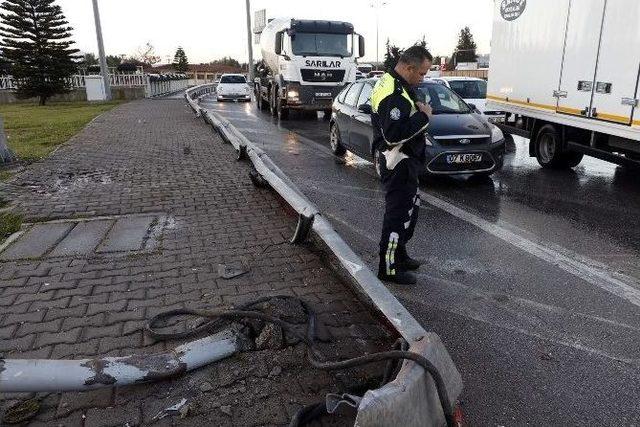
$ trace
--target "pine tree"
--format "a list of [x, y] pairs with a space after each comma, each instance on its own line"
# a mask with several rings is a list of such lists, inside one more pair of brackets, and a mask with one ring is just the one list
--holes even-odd
[[456, 47], [456, 51], [454, 54], [456, 64], [462, 62], [477, 62], [477, 57], [476, 52], [477, 46], [475, 42], [472, 34], [469, 27], [465, 27], [460, 31], [458, 43]]
[[9, 75], [10, 73], [10, 65], [9, 61], [5, 58], [1, 51], [0, 52], [0, 76], [3, 75]]
[[18, 81], [17, 98], [39, 97], [40, 105], [44, 105], [49, 98], [56, 94], [64, 93], [70, 90], [67, 78], [76, 72], [78, 66], [74, 61], [78, 50], [71, 48], [73, 43], [70, 39], [72, 29], [68, 24], [59, 5], [54, 4], [54, 0], [7, 0], [0, 4], [2, 24], [0, 28], [0, 35], [3, 39], [1, 45], [4, 55], [10, 63], [12, 75]]
[[188, 65], [189, 67], [188, 59], [183, 48], [182, 47], [178, 47], [175, 54], [173, 62], [174, 67], [177, 72], [184, 73], [188, 71]]
[[390, 70], [394, 69], [398, 62], [400, 55], [403, 51], [398, 47], [391, 44], [388, 38], [385, 45], [386, 47], [386, 52], [385, 52], [383, 65], [385, 70]]
[[[383, 66], [384, 66], [385, 70], [389, 70], [394, 69], [397, 64], [401, 54], [405, 50], [398, 48], [400, 47], [390, 44], [389, 38], [386, 43], [386, 49]], [[424, 35], [422, 39], [418, 40], [414, 45], [422, 47], [426, 49], [428, 48], [428, 44]]]

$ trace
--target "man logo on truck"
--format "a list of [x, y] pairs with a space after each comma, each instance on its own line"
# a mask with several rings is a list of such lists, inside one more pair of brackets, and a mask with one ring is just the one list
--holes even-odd
[[523, 14], [526, 7], [526, 0], [502, 0], [500, 8], [501, 14], [504, 19], [508, 21], [513, 21], [519, 18]]

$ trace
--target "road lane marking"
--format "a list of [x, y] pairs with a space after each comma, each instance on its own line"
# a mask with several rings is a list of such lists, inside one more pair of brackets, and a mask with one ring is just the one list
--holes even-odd
[[441, 310], [459, 315], [465, 318], [471, 319], [497, 328], [512, 331], [527, 336], [587, 353], [593, 356], [597, 356], [636, 367], [640, 367], [640, 360], [636, 358], [630, 358], [613, 354], [601, 349], [597, 349], [582, 343], [579, 337], [569, 336], [562, 336], [566, 334], [557, 334], [556, 331], [544, 330], [532, 330], [498, 319], [491, 319], [487, 312], [486, 306], [478, 309], [474, 309], [468, 305], [452, 307], [442, 307], [438, 304], [427, 302], [422, 298], [405, 293], [393, 292], [402, 303], [409, 302], [425, 308], [432, 307]]
[[638, 281], [630, 277], [618, 273], [614, 274], [601, 267], [596, 266], [597, 262], [575, 254], [565, 248], [563, 252], [553, 249], [546, 244], [534, 242], [500, 225], [488, 221], [476, 215], [421, 190], [420, 195], [422, 200], [450, 214], [475, 226], [485, 232], [506, 242], [583, 280], [640, 308], [640, 290], [632, 285], [637, 285]]

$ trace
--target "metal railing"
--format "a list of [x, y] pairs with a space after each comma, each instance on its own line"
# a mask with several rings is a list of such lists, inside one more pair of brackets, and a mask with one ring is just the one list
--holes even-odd
[[155, 81], [148, 81], [146, 96], [149, 97], [154, 97], [168, 94], [176, 92], [187, 89], [189, 85], [189, 80], [185, 79], [179, 80]]
[[[153, 79], [147, 74], [110, 74], [110, 85], [113, 87], [144, 87], [147, 98], [166, 94], [186, 89], [189, 85], [189, 80], [185, 79], [157, 80]], [[0, 76], [0, 90], [16, 90], [18, 86], [18, 81], [11, 76]], [[86, 88], [85, 75], [81, 74], [76, 74], [67, 79], [70, 87], [78, 89]]]

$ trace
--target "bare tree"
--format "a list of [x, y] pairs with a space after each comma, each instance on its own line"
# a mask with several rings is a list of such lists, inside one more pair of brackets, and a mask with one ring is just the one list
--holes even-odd
[[152, 65], [160, 62], [161, 58], [160, 56], [156, 55], [155, 49], [153, 45], [148, 41], [145, 45], [139, 48], [133, 58], [143, 63], [148, 65]]

